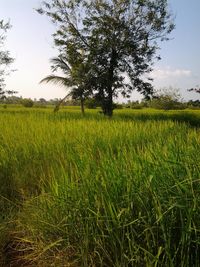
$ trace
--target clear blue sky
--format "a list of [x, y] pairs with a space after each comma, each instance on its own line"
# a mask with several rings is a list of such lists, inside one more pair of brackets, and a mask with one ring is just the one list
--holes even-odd
[[[10, 20], [13, 27], [8, 33], [6, 45], [7, 49], [10, 50], [12, 56], [16, 59], [13, 68], [18, 69], [11, 76], [7, 78], [7, 89], [11, 90], [15, 90], [19, 92], [19, 96], [35, 98], [43, 97], [47, 99], [61, 97], [65, 94], [65, 90], [56, 86], [50, 85], [40, 85], [39, 81], [47, 75], [51, 73], [49, 59], [57, 54], [53, 46], [53, 40], [51, 36], [55, 28], [49, 21], [47, 17], [39, 15], [34, 9], [40, 6], [41, 0], [0, 0], [0, 19]], [[187, 92], [186, 89], [200, 84], [200, 5], [200, 0], [169, 0], [171, 9], [176, 16], [175, 20], [176, 28], [171, 35], [172, 40], [164, 43], [162, 43], [160, 53], [162, 60], [155, 64], [155, 69], [152, 75], [154, 79], [154, 84], [156, 88], [170, 87], [179, 88], [184, 99], [197, 99], [200, 95]], [[132, 98], [136, 99], [140, 96], [135, 92]]]

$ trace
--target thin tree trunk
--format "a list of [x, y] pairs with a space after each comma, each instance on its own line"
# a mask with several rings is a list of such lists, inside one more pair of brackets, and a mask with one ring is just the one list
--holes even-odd
[[85, 99], [81, 98], [81, 112], [83, 116], [85, 113], [84, 104], [84, 100]]
[[112, 88], [112, 84], [108, 90], [108, 94], [107, 107], [107, 113], [106, 115], [110, 117], [112, 117], [113, 113], [113, 97]]

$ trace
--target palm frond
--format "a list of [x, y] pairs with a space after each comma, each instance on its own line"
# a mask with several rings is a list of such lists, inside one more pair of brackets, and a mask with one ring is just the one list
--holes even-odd
[[60, 76], [52, 75], [50, 75], [46, 77], [41, 80], [40, 83], [52, 83], [56, 85], [67, 86], [71, 86], [71, 80], [69, 78]]
[[54, 71], [59, 70], [57, 69], [64, 71], [62, 72], [67, 73], [71, 72], [71, 68], [67, 61], [60, 57], [56, 57], [54, 58], [53, 58], [49, 61], [53, 64], [52, 69]]

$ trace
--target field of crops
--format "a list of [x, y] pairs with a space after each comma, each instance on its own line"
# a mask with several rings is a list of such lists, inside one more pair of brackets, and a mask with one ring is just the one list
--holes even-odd
[[105, 118], [96, 110], [87, 110], [84, 118], [78, 109], [64, 109], [54, 114], [51, 109], [6, 108], [0, 107], [0, 266], [9, 266], [18, 267], [22, 266], [87, 267], [157, 267], [179, 267], [200, 266], [200, 111], [187, 111], [117, 110], [112, 119]]

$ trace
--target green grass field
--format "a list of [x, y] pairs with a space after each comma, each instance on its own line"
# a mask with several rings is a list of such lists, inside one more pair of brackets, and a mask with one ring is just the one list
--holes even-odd
[[50, 108], [42, 109], [11, 107], [6, 108], [0, 107], [0, 266], [19, 266], [62, 267], [68, 266], [99, 267], [144, 267], [179, 267], [200, 266], [200, 111], [184, 111], [124, 110], [115, 111], [112, 119], [105, 118], [95, 110], [86, 110], [86, 115], [82, 117], [78, 108], [66, 108], [54, 114]]

